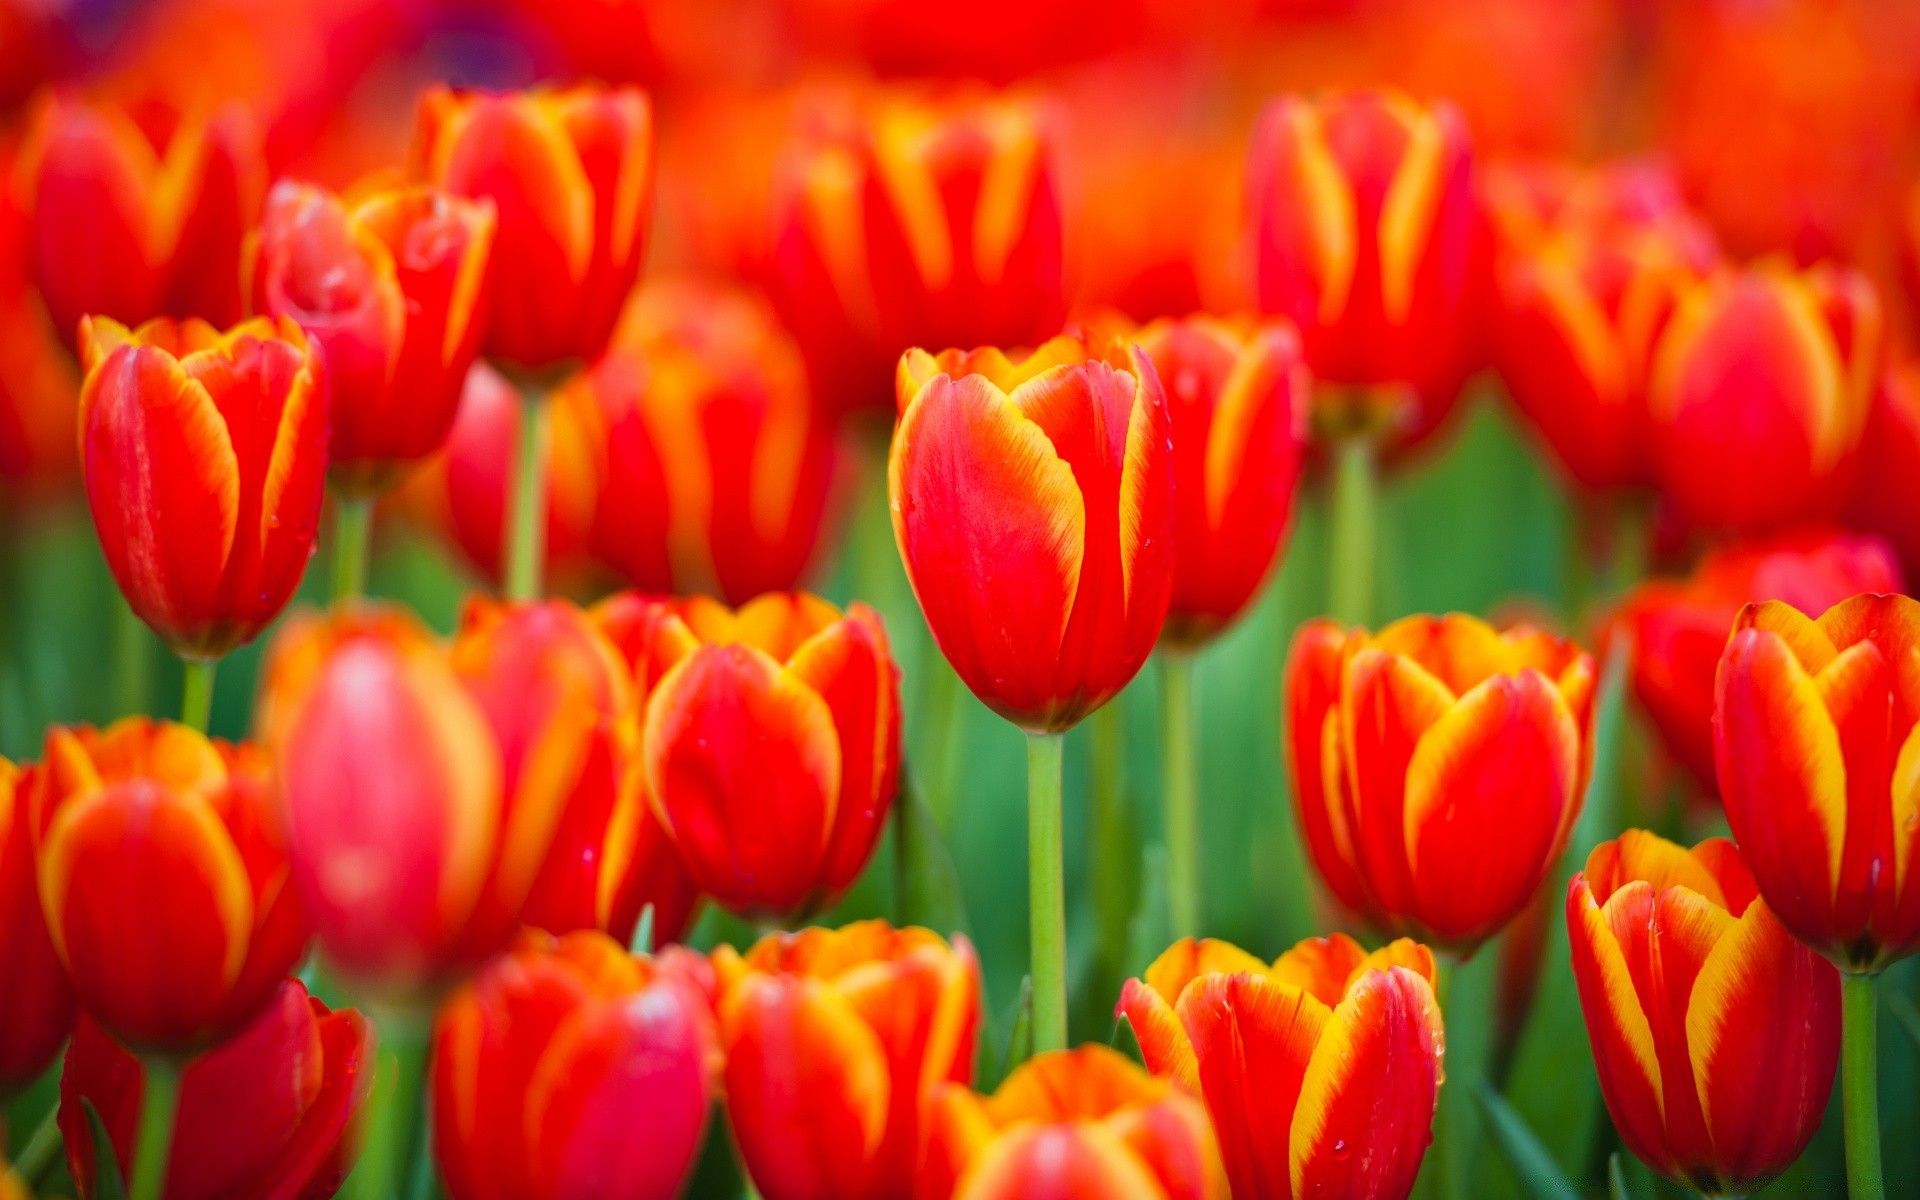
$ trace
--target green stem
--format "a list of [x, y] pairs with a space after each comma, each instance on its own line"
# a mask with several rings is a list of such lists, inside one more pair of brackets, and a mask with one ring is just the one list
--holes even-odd
[[181, 1065], [170, 1059], [159, 1056], [142, 1056], [141, 1061], [145, 1079], [133, 1155], [130, 1200], [159, 1200], [167, 1175], [179, 1098]]
[[342, 608], [365, 594], [369, 554], [373, 500], [369, 497], [342, 494], [337, 496], [335, 508], [334, 559], [332, 582], [332, 600], [335, 608]]
[[184, 659], [184, 684], [181, 723], [203, 733], [207, 732], [210, 721], [217, 659]]
[[1138, 867], [1139, 855], [1125, 790], [1126, 736], [1123, 695], [1109, 701], [1089, 717], [1091, 770], [1090, 787], [1092, 832], [1090, 863], [1097, 942], [1094, 1002], [1117, 991], [1122, 981], [1126, 962], [1129, 919], [1139, 894]]
[[1202, 926], [1199, 868], [1198, 765], [1194, 752], [1193, 659], [1191, 652], [1168, 649], [1160, 654], [1165, 747], [1164, 833], [1168, 857], [1168, 890], [1171, 933], [1175, 938], [1200, 935]]
[[547, 518], [546, 451], [548, 432], [548, 405], [545, 396], [529, 386], [521, 399], [521, 424], [515, 445], [517, 460], [504, 552], [506, 565], [505, 594], [511, 600], [535, 600], [541, 595]]
[[1033, 985], [1033, 1047], [1036, 1053], [1065, 1048], [1067, 1039], [1065, 920], [1062, 810], [1063, 737], [1059, 734], [1041, 733], [1028, 735], [1029, 805], [1030, 956]]
[[58, 1158], [63, 1145], [63, 1137], [58, 1124], [59, 1105], [56, 1099], [50, 1106], [24, 1146], [14, 1160], [13, 1171], [30, 1189], [38, 1189]]
[[1843, 1030], [1842, 1065], [1845, 1156], [1850, 1200], [1880, 1200], [1884, 1195], [1882, 1175], [1877, 1086], [1878, 975], [1842, 973]]
[[144, 713], [150, 710], [154, 656], [152, 633], [116, 590], [113, 635], [116, 666], [112, 702], [115, 717]]
[[1378, 501], [1375, 440], [1364, 433], [1346, 436], [1337, 443], [1330, 511], [1329, 611], [1335, 619], [1350, 625], [1366, 625], [1372, 620], [1376, 595]]
[[372, 1096], [366, 1109], [361, 1158], [350, 1177], [348, 1193], [362, 1200], [394, 1200], [408, 1195], [415, 1174], [412, 1161], [421, 1141], [424, 1088], [430, 1042], [430, 1025], [425, 1015], [401, 1009], [386, 1009], [375, 1012], [375, 1024], [381, 1041]]

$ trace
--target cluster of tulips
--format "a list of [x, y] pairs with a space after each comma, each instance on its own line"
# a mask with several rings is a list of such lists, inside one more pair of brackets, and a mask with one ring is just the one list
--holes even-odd
[[[83, 1198], [381, 1198], [670, 1200], [721, 1151], [765, 1200], [1389, 1200], [1476, 1195], [1458, 1150], [1461, 1124], [1526, 1123], [1446, 1050], [1496, 1002], [1452, 986], [1493, 938], [1522, 955], [1557, 921], [1617, 1139], [1656, 1173], [1707, 1195], [1749, 1194], [1801, 1158], [1842, 1076], [1847, 1195], [1881, 1197], [1876, 980], [1920, 943], [1920, 603], [1899, 594], [1920, 550], [1920, 377], [1898, 362], [1889, 306], [1868, 275], [1831, 262], [1731, 256], [1658, 165], [1477, 162], [1459, 110], [1383, 88], [1274, 97], [1244, 147], [1243, 312], [1145, 302], [1077, 311], [1066, 290], [1058, 132], [1045, 105], [1018, 91], [885, 88], [826, 105], [784, 150], [742, 282], [642, 275], [655, 206], [655, 111], [640, 88], [581, 84], [510, 92], [427, 90], [405, 163], [343, 191], [267, 175], [259, 130], [235, 107], [155, 130], [115, 101], [49, 93], [0, 153], [0, 301], [47, 318], [59, 350], [20, 396], [66, 393], [92, 527], [127, 608], [184, 662], [179, 715], [49, 727], [32, 761], [0, 762], [0, 1100], [57, 1069], [59, 1094], [40, 1129], [12, 1131], [0, 1200], [30, 1197], [60, 1162]], [[964, 932], [876, 920], [810, 926], [858, 884], [890, 824], [920, 817], [904, 754], [903, 660], [876, 608], [804, 591], [851, 474], [883, 475], [894, 547], [943, 667], [1028, 742], [1029, 984], [1005, 1055], [989, 1044], [980, 960]], [[1381, 476], [1422, 455], [1487, 369], [1579, 503], [1580, 535], [1603, 571], [1635, 553], [1619, 530], [1657, 502], [1656, 555], [1698, 564], [1548, 622], [1379, 613]], [[1327, 490], [1325, 605], [1275, 665], [1287, 790], [1321, 897], [1316, 935], [1269, 961], [1209, 936], [1194, 664], [1249, 611], [1286, 550], [1300, 492]], [[1107, 708], [1156, 655], [1160, 668], [1162, 952], [1111, 996], [1115, 1045], [1070, 1043], [1063, 737]], [[1617, 751], [1599, 729], [1630, 692], [1695, 798], [1731, 831], [1688, 847], [1641, 828], [1576, 837], [1589, 784]], [[434, 526], [483, 579], [449, 636], [367, 590], [374, 523], [393, 514]], [[244, 740], [208, 736], [219, 661], [260, 638], [266, 655]], [[331, 606], [288, 609], [323, 543]], [[694, 937], [713, 908], [758, 938]], [[925, 870], [902, 836], [895, 869]]]

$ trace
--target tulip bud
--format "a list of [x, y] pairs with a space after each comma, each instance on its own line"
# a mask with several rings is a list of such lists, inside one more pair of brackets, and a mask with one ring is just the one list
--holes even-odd
[[1563, 846], [1583, 799], [1589, 761], [1594, 677], [1592, 659], [1574, 644], [1522, 626], [1501, 633], [1471, 615], [1407, 617], [1373, 634], [1320, 619], [1304, 624], [1294, 638], [1285, 683], [1288, 759], [1296, 810], [1314, 865], [1340, 902], [1385, 929], [1403, 931], [1434, 945], [1469, 953], [1513, 918], [1537, 891]]
[[673, 1200], [690, 1174], [705, 1133], [714, 1056], [711, 969], [699, 955], [675, 947], [654, 958], [632, 956], [599, 932], [578, 932], [561, 939], [531, 931], [442, 1006], [436, 1027], [431, 1082], [435, 1157], [452, 1200]]
[[327, 383], [321, 357], [292, 322], [255, 319], [221, 333], [200, 320], [156, 320], [131, 331], [111, 320], [87, 318], [80, 329], [86, 375], [80, 402], [82, 465], [96, 532], [117, 583], [136, 614], [181, 655], [212, 659], [252, 639], [286, 606], [313, 552], [324, 489], [328, 439]]
[[1767, 600], [1781, 600], [1811, 617], [1859, 592], [1897, 592], [1903, 590], [1901, 571], [1887, 547], [1876, 538], [1806, 531], [1710, 550], [1686, 580], [1651, 579], [1637, 586], [1624, 602], [1616, 621], [1632, 638], [1632, 681], [1635, 697], [1651, 719], [1665, 749], [1690, 771], [1707, 795], [1718, 795], [1714, 764], [1713, 731], [1715, 675], [1731, 627], [1745, 603]]
[[495, 360], [540, 371], [571, 359], [592, 360], [605, 348], [642, 265], [653, 191], [653, 119], [649, 98], [638, 89], [580, 86], [498, 94], [431, 89], [419, 103], [413, 151], [413, 173], [454, 195], [491, 199], [499, 215], [492, 256], [490, 313], [486, 327], [486, 353]]
[[1798, 1158], [1819, 1126], [1832, 1087], [1840, 1043], [1840, 990], [1837, 972], [1790, 936], [1774, 918], [1732, 842], [1712, 838], [1689, 851], [1644, 831], [1630, 830], [1617, 841], [1600, 844], [1571, 883], [1565, 903], [1573, 963], [1605, 1102], [1624, 1143], [1655, 1170], [1707, 1195], [1754, 1193]]
[[734, 1138], [756, 1189], [769, 1200], [902, 1200], [913, 1195], [915, 1167], [925, 1131], [923, 1112], [928, 1089], [950, 1081], [963, 1087], [971, 1080], [980, 1012], [980, 978], [975, 952], [963, 936], [949, 944], [925, 928], [895, 929], [880, 921], [864, 921], [836, 930], [818, 928], [764, 937], [743, 957], [724, 944], [715, 954], [728, 1107]]
[[819, 911], [852, 884], [867, 863], [897, 791], [900, 753], [899, 672], [878, 615], [857, 602], [845, 613], [808, 594], [769, 594], [733, 611], [702, 597], [680, 602], [678, 617], [697, 643], [660, 675], [646, 704], [642, 744], [645, 779], [653, 808], [701, 890], [736, 912], [778, 915]]
[[646, 285], [637, 292], [608, 355], [572, 385], [589, 390], [605, 430], [606, 468], [593, 522], [593, 549], [637, 589], [664, 594], [706, 592], [737, 604], [768, 591], [789, 590], [800, 583], [815, 559], [836, 465], [835, 431], [813, 411], [803, 364], [793, 343], [765, 308], [745, 293], [689, 281]]
[[268, 806], [267, 763], [259, 746], [217, 743], [184, 726], [135, 717], [101, 730], [55, 727], [47, 736], [43, 761], [24, 784], [38, 831], [39, 893], [52, 942], [87, 1013], [122, 1042], [143, 1050], [192, 1052], [221, 1040], [254, 1018], [305, 954], [309, 930], [300, 904], [288, 887], [289, 864]]
[[[334, 1195], [358, 1154], [352, 1131], [372, 1083], [375, 1038], [372, 1026], [355, 1010], [332, 1011], [291, 978], [279, 984], [267, 1008], [233, 1038], [185, 1064], [163, 1191], [168, 1200], [219, 1200], [230, 1197], [301, 1197]], [[59, 1117], [69, 1168], [83, 1198], [98, 1195], [93, 1136], [82, 1102], [92, 1105], [106, 1131], [123, 1178], [130, 1177], [146, 1075], [140, 1060], [117, 1045], [90, 1016], [82, 1016], [74, 1035], [61, 1081]]]
[[1861, 595], [1839, 602], [1816, 619], [1779, 600], [1748, 605], [1740, 612], [1719, 663], [1714, 724], [1718, 779], [1729, 824], [1767, 905], [1789, 932], [1847, 971], [1872, 972], [1920, 949], [1920, 879], [1909, 869], [1920, 843], [1920, 741], [1910, 681], [1913, 662], [1920, 653], [1920, 603], [1900, 595]]
[[1110, 699], [1137, 674], [1161, 633], [1174, 573], [1173, 456], [1166, 399], [1153, 365], [1138, 351], [1061, 336], [1018, 358], [992, 348], [932, 355], [916, 348], [901, 358], [897, 382], [900, 412], [889, 459], [889, 489], [896, 540], [916, 597], [942, 653], [974, 694], [1003, 717], [1028, 731], [1063, 732]]
[[247, 109], [232, 103], [212, 113], [178, 113], [144, 124], [123, 108], [48, 95], [34, 112], [18, 169], [30, 214], [33, 273], [61, 339], [74, 339], [84, 314], [99, 314], [132, 326], [163, 316], [203, 318], [219, 327], [241, 318], [240, 269], [242, 240], [259, 212], [267, 174], [258, 126]]
[[74, 993], [48, 934], [40, 903], [31, 824], [30, 796], [22, 784], [32, 775], [0, 757], [0, 963], [6, 964], [7, 987], [0, 990], [0, 1097], [6, 1097], [35, 1080], [51, 1062], [73, 1025], [76, 1007]]
[[1429, 1143], [1443, 1069], [1445, 1036], [1434, 992], [1436, 964], [1429, 949], [1403, 938], [1370, 955], [1343, 933], [1300, 942], [1270, 966], [1225, 942], [1185, 939], [1172, 945], [1140, 978], [1127, 981], [1116, 1011], [1134, 1030], [1148, 1068], [1204, 1102], [1211, 1115], [1236, 1200], [1285, 1200], [1322, 1194], [1396, 1200], [1409, 1194]]
[[1410, 410], [1394, 414], [1398, 432], [1410, 438], [1430, 430], [1445, 416], [1469, 367], [1469, 253], [1473, 230], [1468, 135], [1459, 113], [1446, 102], [1425, 107], [1401, 93], [1375, 90], [1310, 98], [1283, 95], [1266, 106], [1253, 137], [1245, 180], [1255, 298], [1261, 310], [1286, 316], [1298, 327], [1315, 381], [1359, 389], [1404, 388], [1415, 394]]
[[479, 348], [494, 218], [490, 202], [460, 200], [425, 186], [374, 191], [349, 202], [320, 188], [288, 180], [274, 186], [259, 230], [249, 239], [248, 290], [254, 311], [295, 321], [325, 352], [330, 377], [331, 475], [355, 494], [376, 495], [406, 466], [440, 448], [452, 424], [464, 381]]
[[959, 1083], [940, 1083], [931, 1092], [928, 1141], [922, 1155], [916, 1200], [1073, 1200], [1080, 1197], [1123, 1196], [1149, 1200], [1226, 1200], [1229, 1190], [1214, 1133], [1201, 1103], [1169, 1082], [1149, 1076], [1117, 1052], [1098, 1044], [1038, 1055], [1016, 1069], [991, 1097], [981, 1097]]
[[1659, 486], [1685, 524], [1713, 532], [1759, 532], [1838, 511], [1850, 482], [1848, 472], [1868, 416], [1882, 358], [1882, 315], [1873, 285], [1858, 273], [1821, 267], [1798, 273], [1778, 264], [1763, 264], [1743, 270], [1721, 270], [1685, 292], [1655, 349], [1647, 388], [1651, 446]]

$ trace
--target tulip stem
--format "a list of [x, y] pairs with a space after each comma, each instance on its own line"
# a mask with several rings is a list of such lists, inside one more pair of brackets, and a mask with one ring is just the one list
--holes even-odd
[[1090, 747], [1091, 853], [1089, 859], [1097, 941], [1089, 1004], [1097, 1004], [1099, 1020], [1111, 1020], [1111, 1008], [1100, 998], [1116, 995], [1125, 977], [1130, 918], [1138, 896], [1140, 855], [1125, 787], [1127, 729], [1123, 692], [1090, 716]]
[[335, 506], [334, 563], [332, 582], [332, 601], [336, 610], [365, 595], [370, 548], [372, 501], [371, 497], [343, 495], [337, 497]]
[[424, 1085], [429, 1049], [429, 1028], [424, 1016], [407, 1010], [388, 1008], [373, 1013], [380, 1040], [373, 1091], [365, 1110], [362, 1156], [350, 1179], [350, 1193], [362, 1200], [397, 1200], [410, 1194], [414, 1174], [412, 1160], [421, 1137]]
[[210, 723], [217, 659], [184, 659], [184, 681], [181, 722], [191, 728], [203, 733], [207, 732]]
[[1337, 442], [1329, 516], [1331, 546], [1329, 568], [1329, 612], [1335, 619], [1349, 625], [1366, 625], [1372, 620], [1375, 597], [1377, 557], [1377, 492], [1376, 447], [1373, 437], [1363, 434], [1350, 434]]
[[1035, 1053], [1064, 1049], [1067, 1039], [1065, 919], [1062, 811], [1063, 736], [1056, 733], [1036, 733], [1028, 735], [1029, 807], [1030, 950], [1033, 989], [1032, 1041]]
[[505, 550], [505, 594], [509, 600], [535, 600], [541, 595], [547, 518], [546, 452], [549, 433], [547, 397], [531, 386], [522, 393], [520, 432], [515, 444], [517, 461]]
[[1850, 1200], [1882, 1200], [1883, 1189], [1877, 1086], [1878, 975], [1842, 973], [1843, 1026], [1842, 1070], [1845, 1156]]
[[1187, 651], [1164, 649], [1160, 655], [1165, 744], [1164, 834], [1168, 858], [1168, 894], [1173, 938], [1201, 935], [1199, 871], [1198, 766], [1194, 753], [1193, 656]]
[[152, 632], [116, 589], [114, 596], [114, 655], [117, 665], [113, 683], [112, 706], [115, 717], [147, 713], [149, 709], [155, 658]]
[[180, 1090], [181, 1065], [171, 1059], [158, 1055], [141, 1057], [144, 1085], [133, 1156], [130, 1200], [159, 1200], [167, 1176]]

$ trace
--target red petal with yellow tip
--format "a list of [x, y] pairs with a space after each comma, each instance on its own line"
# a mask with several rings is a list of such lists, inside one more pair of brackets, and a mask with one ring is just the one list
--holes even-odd
[[1394, 915], [1408, 911], [1416, 900], [1409, 858], [1411, 835], [1419, 827], [1408, 819], [1408, 772], [1424, 735], [1454, 708], [1455, 696], [1441, 681], [1411, 659], [1366, 645], [1349, 653], [1344, 670], [1338, 710], [1339, 765], [1345, 768], [1347, 823], [1354, 841], [1356, 864], [1374, 898], [1374, 907]]
[[1675, 1166], [1666, 1145], [1663, 1121], [1661, 1068], [1648, 1015], [1641, 1001], [1623, 949], [1607, 916], [1597, 904], [1584, 876], [1577, 874], [1570, 884], [1566, 904], [1572, 963], [1597, 1070], [1607, 1108], [1625, 1144], [1656, 1169], [1670, 1174]]
[[1126, 1020], [1140, 1049], [1144, 1064], [1154, 1075], [1169, 1079], [1191, 1095], [1200, 1095], [1199, 1067], [1192, 1042], [1173, 1006], [1159, 991], [1138, 979], [1128, 979], [1116, 1007], [1116, 1016]]
[[818, 693], [831, 712], [840, 748], [840, 787], [822, 869], [821, 888], [825, 896], [833, 897], [850, 885], [868, 861], [895, 796], [900, 755], [901, 721], [898, 674], [879, 617], [864, 605], [853, 605], [848, 616], [802, 644], [790, 657], [788, 673]]
[[[1092, 1124], [1022, 1126], [992, 1141], [959, 1181], [952, 1194], [954, 1200], [1074, 1200], [1096, 1196], [1113, 1200], [1175, 1200], [1172, 1195], [1114, 1131]], [[1178, 1200], [1200, 1200], [1199, 1195], [1183, 1193]]]
[[[1350, 804], [1345, 794], [1346, 774], [1339, 750], [1337, 706], [1340, 700], [1347, 631], [1335, 622], [1322, 618], [1308, 621], [1295, 633], [1285, 672], [1286, 751], [1295, 808], [1316, 871], [1343, 904], [1358, 912], [1372, 911], [1368, 888], [1358, 873]], [[1339, 784], [1339, 791], [1330, 791], [1329, 783]], [[1329, 716], [1335, 721], [1330, 732]]]

